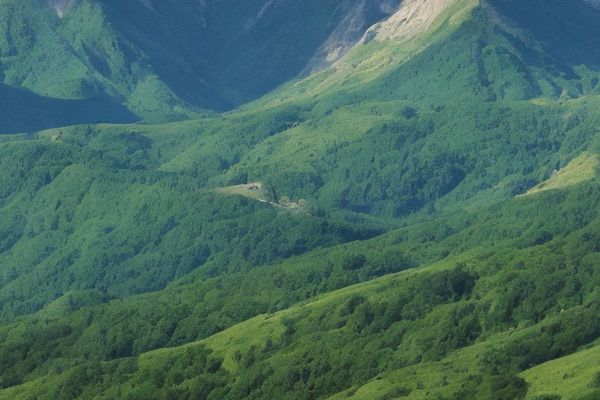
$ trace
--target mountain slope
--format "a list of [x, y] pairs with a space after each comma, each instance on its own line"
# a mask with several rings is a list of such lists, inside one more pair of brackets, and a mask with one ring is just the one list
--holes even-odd
[[[185, 89], [200, 100], [207, 93], [177, 81], [180, 77], [213, 73], [205, 55], [210, 54], [223, 69], [248, 64], [248, 70], [227, 71], [232, 88], [217, 79], [204, 82], [225, 99], [240, 101], [257, 88], [263, 72], [284, 80], [302, 71], [313, 75], [285, 83], [275, 91], [232, 112], [165, 124], [89, 125], [53, 129], [26, 136], [5, 136], [0, 152], [0, 278], [0, 399], [176, 398], [247, 399], [519, 399], [561, 395], [579, 399], [597, 395], [591, 361], [600, 333], [598, 293], [600, 252], [598, 162], [600, 152], [597, 48], [599, 11], [587, 1], [439, 0], [392, 2], [313, 2], [287, 32], [276, 23], [300, 12], [300, 2], [249, 2], [234, 9], [228, 0], [209, 2], [79, 2], [53, 3], [59, 14], [47, 9], [75, 60], [90, 68], [92, 79], [110, 98], [137, 110], [165, 110], [152, 92], [171, 96], [182, 113], [187, 112]], [[206, 22], [205, 32], [221, 32], [224, 47], [216, 50], [195, 29]], [[301, 46], [285, 47], [291, 36], [315, 26]], [[272, 61], [296, 51], [298, 58], [286, 66]], [[369, 29], [361, 27], [388, 14], [392, 16]], [[127, 26], [126, 20], [139, 12], [146, 17]], [[319, 60], [331, 53], [332, 66], [325, 67]], [[571, 368], [582, 371], [581, 380], [569, 375]], [[80, 32], [88, 19], [96, 29]], [[256, 52], [236, 54], [241, 45]], [[349, 31], [338, 29], [350, 20]]]
[[574, 97], [597, 92], [598, 11], [584, 1], [566, 3], [562, 1], [523, 3], [509, 0], [487, 1], [455, 0], [450, 1], [440, 0], [421, 7], [421, 1], [405, 1], [396, 14], [383, 23], [373, 27], [343, 61], [338, 63], [330, 70], [289, 86], [268, 96], [261, 104], [276, 104], [281, 101], [327, 96], [337, 91], [340, 95], [355, 102], [376, 98], [437, 101], [453, 96], [470, 97], [475, 95], [489, 101], [496, 99], [514, 100], [541, 97]]
[[[291, 128], [270, 138], [246, 153], [243, 160], [228, 171], [230, 179], [247, 176], [250, 181], [270, 180], [281, 186], [281, 191], [292, 197], [315, 196], [325, 205], [382, 215], [401, 215], [430, 207], [443, 198], [468, 198], [474, 195], [507, 196], [520, 193], [522, 186], [536, 181], [557, 163], [565, 165], [555, 156], [578, 149], [566, 158], [576, 157], [595, 134], [595, 127], [582, 122], [589, 117], [594, 118], [595, 96], [598, 87], [599, 71], [593, 63], [580, 65], [577, 60], [555, 53], [550, 42], [540, 42], [530, 29], [502, 16], [494, 3], [485, 2], [473, 9], [472, 1], [450, 3], [433, 32], [425, 31], [414, 40], [430, 41], [425, 47], [385, 40], [358, 46], [343, 65], [284, 88], [249, 106], [248, 111], [271, 107], [299, 111]], [[562, 17], [573, 22], [578, 13], [589, 12], [595, 17], [599, 14], [584, 3], [570, 5], [575, 11]], [[551, 26], [556, 10], [546, 5], [539, 16]], [[595, 46], [596, 36], [591, 34], [588, 39], [572, 37], [591, 47]], [[584, 28], [591, 33], [598, 29], [591, 19]], [[384, 53], [389, 60], [380, 66]], [[301, 110], [312, 110], [305, 118]], [[502, 173], [492, 178], [493, 171]]]
[[[492, 241], [429, 266], [392, 275], [316, 297], [310, 301], [273, 314], [262, 315], [196, 343], [144, 354], [135, 359], [122, 358], [106, 363], [91, 362], [63, 373], [53, 373], [0, 394], [6, 398], [93, 398], [101, 393], [104, 397], [157, 398], [164, 395], [215, 398], [327, 398], [341, 392], [338, 397], [381, 399], [398, 397], [427, 398], [435, 394], [447, 398], [523, 398], [529, 389], [518, 374], [534, 365], [568, 354], [599, 336], [600, 328], [598, 321], [597, 276], [593, 267], [597, 254], [598, 191], [596, 181], [572, 192], [548, 193], [537, 198], [516, 199], [489, 214], [481, 211], [480, 218], [496, 221], [483, 236], [479, 227], [470, 227], [445, 241], [447, 245], [462, 243], [469, 231]], [[510, 219], [517, 219], [528, 209], [542, 209], [547, 212], [532, 218], [538, 223], [546, 222], [546, 229], [558, 229], [551, 241], [526, 243], [527, 236], [537, 230], [525, 230], [516, 236], [502, 231]], [[369, 245], [354, 244], [346, 247], [346, 253], [362, 254], [369, 260], [377, 255], [378, 238]], [[585, 206], [590, 211], [582, 222], [577, 198], [591, 190], [596, 201]], [[551, 216], [553, 212], [570, 214], [574, 219], [566, 226]], [[35, 324], [54, 319], [56, 314], [39, 314]], [[562, 210], [551, 208], [548, 204], [559, 204]], [[198, 360], [193, 354], [206, 354]], [[522, 221], [523, 228], [531, 221]]]
[[[343, 55], [366, 28], [395, 9], [394, 1], [384, 0], [357, 3], [345, 0], [333, 0], [300, 4], [294, 1], [253, 0], [242, 7], [227, 1], [145, 2], [116, 2], [97, 0], [51, 1], [28, 0], [24, 1], [2, 0], [1, 7], [0, 68], [6, 85], [27, 89], [43, 96], [65, 99], [87, 99], [101, 96], [111, 98], [114, 105], [123, 104], [134, 114], [148, 121], [180, 120], [200, 115], [203, 110], [224, 110], [257, 97], [293, 78], [305, 69], [322, 68]], [[52, 125], [52, 117], [42, 117], [50, 127], [71, 123], [65, 119]], [[128, 122], [120, 118], [105, 116], [103, 122]], [[22, 129], [18, 124], [3, 132], [8, 133]], [[26, 103], [15, 102], [15, 106], [26, 109]], [[40, 129], [36, 124], [23, 130]], [[96, 122], [89, 113], [89, 122]]]

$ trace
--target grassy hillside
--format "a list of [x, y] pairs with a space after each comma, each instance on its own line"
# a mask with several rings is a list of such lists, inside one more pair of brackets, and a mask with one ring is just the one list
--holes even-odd
[[599, 349], [597, 345], [592, 345], [588, 348], [584, 349], [572, 355], [564, 357], [542, 364], [524, 372], [522, 376], [529, 383], [531, 388], [528, 394], [528, 398], [539, 398], [545, 396], [550, 398], [577, 399], [592, 399], [600, 395], [600, 390], [598, 370], [599, 360]]
[[[3, 216], [2, 222], [1, 261], [6, 267], [0, 273], [3, 318], [33, 311], [71, 289], [97, 289], [111, 296], [120, 296], [159, 289], [175, 278], [185, 275], [213, 259], [219, 259], [215, 273], [230, 270], [242, 270], [300, 253], [312, 248], [373, 235], [377, 229], [355, 227], [311, 215], [287, 215], [268, 205], [236, 197], [220, 196], [211, 191], [202, 190], [201, 182], [188, 176], [158, 172], [160, 153], [149, 137], [121, 130], [104, 132], [88, 127], [61, 130], [47, 139], [5, 143], [1, 147], [3, 170], [1, 203]], [[93, 274], [88, 268], [89, 264], [99, 266]]]
[[[350, 55], [332, 68], [305, 80], [287, 85], [254, 103], [259, 107], [310, 98], [330, 97], [332, 92], [339, 94], [336, 100], [353, 103], [378, 98], [426, 102], [431, 105], [457, 98], [466, 99], [476, 97], [481, 101], [532, 99], [536, 97], [562, 97], [566, 99], [597, 92], [598, 87], [598, 26], [596, 22], [599, 11], [583, 1], [575, 1], [568, 4], [561, 1], [533, 1], [526, 4], [515, 0], [453, 0], [439, 3], [444, 9], [427, 29], [418, 30], [406, 40], [371, 39], [354, 48]], [[408, 4], [421, 4], [417, 1]]]
[[[597, 276], [595, 272], [597, 209], [597, 192], [594, 184], [580, 186], [571, 192], [560, 191], [514, 200], [502, 206], [408, 227], [373, 240], [320, 251], [271, 266], [203, 281], [191, 277], [158, 293], [111, 301], [98, 292], [71, 293], [35, 315], [9, 325], [0, 334], [3, 338], [2, 380], [4, 385], [12, 385], [92, 360], [105, 361], [133, 356], [157, 347], [172, 346], [205, 337], [255, 315], [284, 309], [318, 295], [315, 305], [283, 311], [280, 317], [269, 318], [264, 336], [250, 323], [207, 339], [225, 359], [223, 366], [231, 366], [237, 349], [243, 356], [254, 343], [260, 348], [281, 339], [277, 321], [309, 318], [305, 311], [322, 316], [308, 321], [307, 329], [288, 333], [303, 345], [288, 343], [283, 348], [273, 347], [272, 357], [281, 352], [290, 357], [288, 346], [304, 348], [318, 335], [322, 344], [316, 351], [331, 365], [342, 365], [328, 349], [340, 349], [340, 345], [349, 346], [341, 354], [351, 358], [359, 355], [349, 350], [389, 340], [399, 362], [406, 367], [420, 361], [434, 361], [455, 349], [486, 340], [490, 335], [528, 328], [554, 316], [578, 311], [581, 304], [594, 303]], [[398, 368], [398, 364], [387, 364], [387, 353], [367, 352], [361, 356], [379, 367], [362, 371], [363, 363], [356, 364], [358, 377], [335, 378], [338, 386], [323, 381], [318, 398], [334, 388], [342, 390], [367, 381], [376, 373]], [[509, 359], [489, 362], [508, 363], [514, 372], [558, 355], [544, 352], [531, 354], [532, 361], [518, 353]], [[352, 322], [357, 317], [336, 309], [356, 296], [356, 307], [369, 299], [366, 320]], [[420, 265], [425, 266], [438, 260], [442, 262], [399, 275], [393, 275], [332, 294], [322, 294], [351, 284]], [[577, 343], [575, 335], [562, 329], [550, 331], [552, 337], [562, 331], [570, 344], [558, 353], [567, 355]], [[580, 340], [582, 345], [595, 337], [597, 324], [590, 322], [591, 333]], [[284, 371], [303, 362], [293, 358], [281, 367]], [[230, 336], [241, 348], [218, 344]], [[452, 292], [469, 290], [464, 302]], [[464, 319], [466, 331], [450, 329]], [[295, 385], [293, 391], [276, 395], [298, 397]], [[286, 386], [276, 379], [271, 385], [278, 390]], [[345, 326], [345, 335], [339, 343], [338, 330]], [[25, 358], [16, 349], [29, 349]], [[42, 344], [53, 342], [52, 351]], [[337, 344], [327, 342], [330, 334]], [[241, 368], [240, 373], [254, 373]], [[254, 397], [267, 396], [262, 391]], [[352, 327], [356, 324], [367, 324], [359, 328]], [[397, 322], [385, 322], [388, 317]]]
[[[268, 88], [257, 81], [263, 73], [287, 80], [352, 10], [351, 2], [322, 2], [284, 31], [275, 23], [298, 11], [299, 3], [283, 1], [279, 8], [252, 1], [234, 9], [230, 2], [152, 2], [76, 2], [61, 18], [44, 9], [3, 2], [22, 16], [36, 16], [35, 33], [57, 28], [72, 65], [84, 65], [94, 88], [150, 120], [193, 118], [169, 123], [80, 125], [5, 137], [0, 143], [0, 370], [0, 398], [11, 399], [446, 399], [592, 399], [598, 396], [596, 356], [600, 330], [599, 310], [600, 196], [598, 170], [600, 118], [598, 88], [600, 69], [595, 60], [599, 12], [584, 2], [442, 1], [446, 7], [408, 39], [369, 36], [331, 69], [284, 86], [243, 108], [223, 114], [199, 114], [185, 103], [200, 104], [207, 93], [235, 103]], [[222, 83], [186, 84], [198, 70], [210, 74], [205, 54], [249, 68], [227, 72], [236, 93]], [[294, 48], [280, 45], [312, 25], [320, 27]], [[237, 50], [269, 42], [281, 44], [248, 54]], [[561, 25], [574, 50], [548, 29]], [[209, 38], [223, 33], [223, 49], [211, 48]], [[299, 57], [285, 66], [272, 61], [290, 56]], [[144, 18], [126, 24], [139, 11]], [[233, 26], [246, 26], [242, 37]], [[256, 69], [255, 81], [245, 78]], [[192, 26], [206, 29], [202, 36]]]
[[[450, 254], [440, 262], [321, 295], [284, 311], [262, 315], [191, 345], [143, 354], [137, 359], [118, 359], [109, 363], [85, 362], [85, 368], [67, 369], [63, 359], [40, 378], [2, 393], [7, 399], [33, 395], [38, 398], [90, 398], [103, 392], [103, 397], [156, 398], [167, 395], [179, 397], [206, 395], [210, 398], [324, 398], [331, 396], [380, 399], [407, 396], [411, 398], [523, 398], [530, 389], [534, 395], [539, 389], [526, 383], [535, 381], [535, 370], [531, 367], [570, 353], [599, 337], [597, 279], [594, 267], [597, 256], [597, 203], [583, 222], [577, 203], [583, 193], [598, 199], [595, 183], [570, 192], [539, 195], [536, 199], [516, 199], [494, 212], [479, 214], [487, 221], [494, 220], [487, 235], [482, 235], [479, 226], [471, 226], [445, 240], [434, 241], [430, 246], [447, 248], [452, 243], [463, 243], [470, 231], [489, 239], [457, 255]], [[545, 210], [536, 219], [561, 226], [551, 239], [536, 239], [528, 244], [528, 235], [538, 233], [539, 229], [526, 230], [518, 237], [503, 230], [511, 216], [532, 215], [527, 209]], [[343, 248], [341, 263], [352, 266], [343, 257], [349, 254], [363, 254], [365, 265], [372, 263], [385, 239], [381, 238], [365, 245], [358, 243]], [[555, 210], [576, 217], [571, 225], [559, 224], [551, 214]], [[310, 265], [306, 258], [288, 266], [281, 265], [274, 270], [293, 271], [293, 265]], [[51, 306], [46, 315], [40, 314], [36, 323], [51, 324]], [[257, 287], [257, 293], [271, 293], [267, 288]], [[399, 231], [386, 240], [396, 238], [404, 235]], [[249, 282], [267, 282], [247, 276]], [[546, 204], [560, 204], [559, 208], [549, 208]], [[333, 256], [338, 250], [325, 250]], [[66, 388], [76, 388], [70, 395]], [[359, 272], [364, 267], [351, 267]], [[523, 221], [524, 228], [532, 223]]]
[[578, 184], [594, 177], [598, 166], [598, 159], [596, 154], [583, 153], [583, 154], [573, 160], [563, 168], [559, 170], [555, 170], [549, 179], [535, 186], [525, 193], [525, 195], [530, 195], [549, 190], [554, 190]]

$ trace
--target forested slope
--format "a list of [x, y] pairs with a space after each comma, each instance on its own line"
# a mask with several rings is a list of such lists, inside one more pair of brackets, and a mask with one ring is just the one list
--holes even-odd
[[[441, 11], [431, 16], [424, 1], [406, 0], [385, 25], [374, 26], [347, 55], [323, 71], [287, 85], [230, 113], [196, 115], [190, 120], [158, 124], [86, 124], [2, 137], [0, 152], [0, 291], [0, 399], [401, 399], [594, 399], [600, 395], [595, 361], [600, 333], [599, 308], [600, 228], [599, 153], [600, 12], [584, 1], [440, 0]], [[93, 8], [93, 2], [74, 2], [70, 24]], [[143, 12], [177, 18], [179, 10], [169, 10], [166, 2]], [[144, 26], [131, 25], [128, 38], [138, 47]], [[326, 2], [339, 20], [346, 3]], [[104, 17], [124, 6], [106, 2]], [[428, 23], [413, 27], [403, 12]], [[145, 101], [160, 101], [144, 92]]]
[[[134, 1], [120, 2], [100, 0], [1, 0], [0, 5], [0, 81], [10, 87], [10, 109], [2, 108], [3, 122], [0, 133], [30, 132], [42, 129], [81, 123], [146, 121], [161, 122], [197, 118], [210, 112], [227, 110], [259, 97], [283, 83], [327, 66], [340, 57], [360, 38], [365, 29], [395, 9], [397, 0], [354, 1], [344, 0], [311, 1], [307, 2], [254, 0], [241, 3], [234, 1]], [[61, 100], [68, 99], [71, 113], [67, 113]], [[26, 96], [15, 89], [25, 89]], [[42, 107], [37, 104], [45, 100]]]
[[[4, 332], [15, 350], [20, 345], [34, 350], [22, 340], [40, 341], [38, 336], [26, 338], [18, 332], [37, 332], [57, 344], [65, 344], [49, 352], [63, 355], [46, 366], [38, 362], [49, 354], [43, 347], [29, 355], [37, 364], [19, 363], [4, 371], [4, 379], [28, 372], [31, 379], [46, 370], [66, 372], [42, 378], [6, 392], [7, 398], [18, 398], [18, 392], [43, 398], [92, 397], [100, 392], [109, 397], [146, 398], [207, 396], [211, 398], [325, 398], [340, 392], [359, 398], [429, 398], [435, 394], [445, 398], [518, 398], [526, 395], [529, 372], [519, 373], [543, 362], [566, 355], [599, 337], [596, 263], [598, 256], [598, 196], [596, 179], [571, 190], [541, 194], [459, 217], [449, 217], [439, 233], [430, 226], [411, 238], [412, 229], [402, 229], [366, 243], [356, 243], [291, 260], [263, 271], [259, 268], [248, 275], [225, 277], [207, 283], [186, 295], [186, 285], [167, 289], [162, 297], [169, 300], [163, 304], [150, 297], [99, 306], [81, 303], [79, 310], [60, 319], [66, 304], [77, 304], [77, 297], [69, 297]], [[229, 284], [241, 288], [240, 300], [251, 313], [267, 313], [193, 344], [129, 358], [120, 357], [136, 354], [150, 337], [159, 338], [169, 332], [168, 314], [190, 315], [188, 329], [211, 323], [202, 316], [211, 300], [211, 283], [226, 292]], [[422, 258], [441, 261], [321, 295], [280, 312], [272, 312], [283, 307], [271, 293], [279, 291], [282, 299], [311, 297], [295, 290], [296, 282], [314, 282], [313, 294], [325, 285], [331, 291], [348, 270], [355, 276], [377, 276], [373, 269], [391, 265], [390, 258], [398, 262], [411, 246], [428, 250]], [[88, 342], [97, 334], [122, 353], [106, 354], [110, 363], [72, 359], [67, 355], [77, 349], [79, 354], [98, 354]], [[78, 331], [86, 319], [97, 324], [102, 314], [116, 318], [99, 323], [105, 332], [94, 332], [93, 326], [77, 341]], [[150, 335], [145, 324], [160, 315], [164, 317], [149, 324], [160, 328]], [[334, 268], [331, 276], [319, 274], [327, 264]], [[387, 249], [390, 259], [381, 257], [380, 248]], [[420, 235], [436, 233], [439, 237], [425, 239]], [[229, 304], [238, 304], [231, 290]], [[84, 363], [70, 371], [69, 363]], [[581, 199], [594, 200], [581, 207]], [[310, 290], [311, 284], [302, 283], [303, 290]], [[406, 260], [398, 269], [412, 266]], [[180, 322], [174, 336], [182, 334]], [[207, 334], [195, 333], [199, 339]]]

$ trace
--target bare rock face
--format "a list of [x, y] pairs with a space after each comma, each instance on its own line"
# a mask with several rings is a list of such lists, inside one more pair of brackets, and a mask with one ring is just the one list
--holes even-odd
[[59, 17], [61, 18], [63, 17], [65, 12], [72, 4], [74, 0], [48, 0], [48, 3], [50, 7], [54, 9]]
[[[414, 37], [426, 32], [443, 13], [459, 0], [359, 0], [355, 6], [349, 11], [344, 19], [332, 33], [326, 42], [321, 46], [304, 71], [306, 75], [327, 68], [343, 57], [350, 49], [358, 43], [364, 43], [374, 40], [383, 41], [387, 40], [408, 41]], [[592, 2], [600, 3], [600, 0], [584, 0]]]
[[368, 28], [397, 11], [402, 0], [359, 0], [348, 12], [345, 17], [338, 25], [329, 37], [317, 51], [303, 72], [306, 75], [322, 70], [333, 64], [341, 58], [356, 44], [357, 44]]
[[[365, 36], [364, 41], [377, 40], [381, 41], [388, 40], [408, 40], [422, 33], [426, 32], [440, 15], [457, 0], [404, 0], [396, 12], [388, 19], [372, 27]], [[600, 1], [600, 0], [589, 0], [592, 1]]]

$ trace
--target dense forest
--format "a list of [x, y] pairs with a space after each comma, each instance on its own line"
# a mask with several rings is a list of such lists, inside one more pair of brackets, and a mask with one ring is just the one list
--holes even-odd
[[[587, 1], [448, 0], [428, 26], [413, 28], [410, 39], [377, 39], [385, 24], [373, 26], [360, 41], [354, 31], [342, 36], [355, 46], [333, 66], [307, 76], [298, 74], [328, 36], [352, 16], [361, 32], [393, 11], [413, 6], [419, 22], [432, 10], [418, 0], [355, 9], [344, 0], [305, 5], [314, 36], [305, 38], [292, 63], [279, 65], [291, 49], [278, 46], [260, 48], [271, 60], [240, 53], [235, 65], [250, 64], [247, 71], [229, 71], [232, 81], [212, 84], [217, 94], [202, 89], [220, 67], [216, 63], [188, 88], [182, 83], [208, 54], [226, 58], [242, 33], [230, 28], [227, 48], [214, 54], [206, 36], [186, 31], [205, 18], [211, 36], [225, 29], [222, 8], [176, 8], [143, 6], [142, 22], [126, 27], [122, 19], [142, 6], [91, 0], [77, 0], [55, 16], [53, 9], [30, 1], [0, 0], [0, 71], [8, 101], [0, 100], [0, 182], [0, 399], [47, 400], [96, 399], [366, 399], [465, 399], [592, 400], [600, 397], [600, 11]], [[273, 26], [281, 15], [299, 13], [295, 2], [283, 1], [275, 10], [257, 0], [236, 8], [232, 27], [246, 21], [244, 43], [257, 45], [274, 29], [281, 46], [304, 29], [300, 21], [284, 34]], [[181, 47], [166, 48], [166, 41], [179, 37], [184, 48], [201, 35], [203, 48], [181, 60]], [[50, 85], [63, 65], [70, 85]], [[269, 20], [245, 21], [264, 6]], [[164, 65], [171, 59], [186, 72], [179, 76]], [[257, 88], [258, 81], [277, 70], [269, 85]], [[181, 30], [170, 30], [174, 19], [181, 19]], [[47, 61], [47, 68], [36, 69], [39, 58]], [[55, 58], [39, 55], [56, 49]], [[248, 81], [252, 67], [261, 72]], [[30, 103], [29, 115], [18, 110]]]

